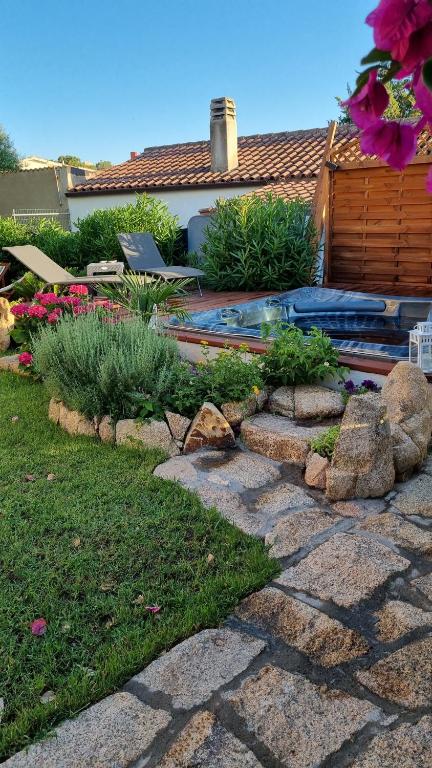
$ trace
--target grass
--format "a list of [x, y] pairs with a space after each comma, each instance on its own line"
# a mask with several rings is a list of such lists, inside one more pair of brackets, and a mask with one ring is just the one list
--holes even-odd
[[[215, 510], [205, 510], [196, 496], [150, 474], [162, 455], [135, 449], [96, 445], [90, 438], [70, 438], [47, 420], [47, 397], [41, 384], [3, 372], [0, 377], [0, 691], [5, 703], [0, 738], [0, 755], [3, 759], [49, 731], [54, 724], [113, 691], [165, 649], [202, 628], [217, 625], [243, 596], [266, 583], [278, 570], [260, 542], [245, 535], [221, 518]], [[30, 623], [41, 616], [48, 621], [47, 633], [42, 637], [31, 636]], [[40, 697], [49, 690], [57, 697], [49, 704], [41, 704]], [[155, 603], [161, 606], [160, 614], [152, 615], [144, 607]], [[56, 479], [46, 479], [51, 472]]]

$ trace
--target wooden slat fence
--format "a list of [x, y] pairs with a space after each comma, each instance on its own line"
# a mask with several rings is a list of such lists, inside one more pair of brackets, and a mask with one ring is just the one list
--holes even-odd
[[431, 157], [418, 157], [402, 172], [398, 173], [375, 161], [346, 163], [330, 173], [326, 247], [326, 285], [339, 288], [392, 294], [432, 296], [432, 195], [427, 193], [425, 186], [427, 174], [432, 164]]

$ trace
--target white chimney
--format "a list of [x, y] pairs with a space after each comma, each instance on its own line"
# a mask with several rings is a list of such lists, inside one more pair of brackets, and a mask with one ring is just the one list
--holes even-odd
[[210, 107], [211, 112], [210, 121], [211, 168], [212, 172], [226, 172], [238, 167], [237, 133], [236, 110], [235, 102], [231, 98], [223, 97], [222, 98], [212, 99]]

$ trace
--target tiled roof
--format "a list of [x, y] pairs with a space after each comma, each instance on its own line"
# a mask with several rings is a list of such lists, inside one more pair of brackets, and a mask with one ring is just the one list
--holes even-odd
[[[146, 148], [143, 153], [132, 159], [102, 171], [92, 178], [75, 186], [68, 194], [89, 194], [125, 191], [139, 191], [200, 186], [248, 185], [253, 184], [266, 185], [272, 182], [313, 179], [318, 173], [327, 136], [327, 128], [238, 137], [239, 166], [235, 169], [224, 173], [210, 171], [210, 142], [205, 141]], [[335, 144], [343, 145], [353, 137], [352, 129], [346, 126], [338, 126]]]
[[297, 179], [293, 179], [281, 182], [274, 182], [258, 187], [252, 192], [248, 192], [245, 196], [249, 196], [254, 195], [260, 197], [264, 197], [270, 193], [276, 196], [284, 198], [286, 200], [293, 200], [301, 198], [310, 202], [313, 198], [317, 180], [316, 176], [311, 178]]

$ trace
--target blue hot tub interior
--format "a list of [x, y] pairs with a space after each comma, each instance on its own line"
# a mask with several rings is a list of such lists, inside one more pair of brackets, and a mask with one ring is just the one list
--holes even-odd
[[204, 332], [230, 336], [242, 336], [248, 338], [259, 338], [262, 334], [262, 323], [293, 323], [307, 332], [314, 326], [326, 331], [340, 350], [352, 354], [364, 355], [395, 360], [407, 359], [409, 352], [408, 344], [409, 332], [417, 322], [425, 320], [432, 315], [432, 300], [397, 296], [393, 297], [313, 287], [306, 287], [269, 297], [225, 308], [193, 313], [187, 323], [180, 323], [172, 318], [169, 326], [200, 330]]

